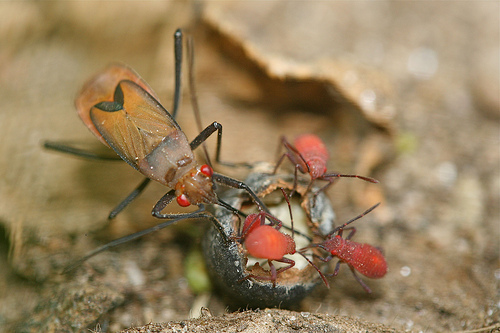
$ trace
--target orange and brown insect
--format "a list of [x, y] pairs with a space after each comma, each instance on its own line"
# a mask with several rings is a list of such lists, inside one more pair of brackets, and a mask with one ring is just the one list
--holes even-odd
[[[125, 65], [113, 64], [98, 73], [85, 84], [77, 97], [75, 103], [79, 116], [92, 133], [102, 142], [113, 149], [123, 160], [147, 177], [133, 192], [110, 213], [109, 218], [113, 218], [136, 197], [142, 192], [150, 180], [154, 180], [172, 189], [156, 203], [152, 211], [154, 217], [169, 220], [150, 229], [119, 239], [100, 248], [85, 257], [82, 261], [108, 248], [139, 237], [145, 234], [165, 227], [179, 220], [190, 218], [206, 218], [211, 220], [227, 241], [228, 238], [219, 222], [212, 215], [205, 212], [204, 204], [218, 204], [237, 214], [241, 212], [219, 199], [215, 192], [215, 183], [231, 187], [245, 190], [261, 209], [267, 212], [267, 208], [250, 188], [240, 181], [214, 172], [208, 164], [198, 165], [192, 151], [205, 141], [213, 132], [218, 131], [216, 160], [219, 161], [222, 132], [222, 125], [215, 121], [203, 130], [193, 141], [189, 142], [174, 118], [178, 108], [180, 92], [180, 73], [182, 54], [182, 33], [178, 29], [174, 35], [176, 68], [174, 104], [172, 116], [161, 104], [156, 94], [140, 76]], [[180, 206], [198, 205], [199, 209], [191, 213], [171, 214], [161, 214], [162, 210], [175, 198]], [[47, 142], [44, 147], [86, 157], [98, 158], [99, 156], [59, 144]]]
[[[143, 80], [138, 77], [132, 70], [120, 65], [111, 65], [91, 79], [84, 87], [77, 98], [76, 102], [78, 113], [89, 129], [102, 141], [112, 148], [123, 160], [149, 178], [175, 189], [177, 201], [182, 206], [196, 205], [203, 203], [218, 204], [217, 196], [213, 190], [212, 176], [213, 170], [207, 165], [198, 166], [191, 147], [185, 135], [178, 124], [153, 95], [152, 91]], [[115, 83], [113, 90], [108, 87]], [[213, 131], [217, 130], [213, 125]]]

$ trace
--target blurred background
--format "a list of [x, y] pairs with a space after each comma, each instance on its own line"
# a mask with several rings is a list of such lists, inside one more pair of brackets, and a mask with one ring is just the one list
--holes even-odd
[[[375, 177], [382, 182], [377, 186], [354, 180], [341, 180], [327, 192], [341, 224], [380, 200], [384, 204], [369, 217], [358, 222], [355, 240], [383, 248], [390, 270], [384, 280], [366, 281], [375, 293], [366, 295], [345, 266], [328, 291], [321, 286], [295, 310], [350, 316], [402, 330], [433, 332], [470, 330], [499, 324], [500, 239], [500, 107], [499, 2], [471, 2], [203, 2], [175, 1], [165, 2], [0, 2], [0, 261], [0, 326], [5, 331], [79, 331], [98, 326], [104, 331], [115, 331], [134, 325], [185, 319], [201, 304], [217, 315], [224, 313], [226, 304], [218, 294], [197, 290], [187, 278], [182, 264], [195, 252], [205, 222], [180, 224], [95, 257], [70, 276], [60, 275], [62, 268], [88, 251], [111, 240], [158, 223], [149, 215], [153, 205], [167, 190], [155, 183], [110, 224], [105, 217], [143, 178], [126, 163], [87, 161], [42, 149], [44, 140], [63, 141], [96, 151], [105, 149], [79, 120], [72, 103], [84, 81], [111, 62], [124, 62], [136, 70], [154, 89], [165, 107], [171, 110], [173, 91], [173, 33], [178, 26], [195, 39], [195, 75], [203, 126], [215, 120], [223, 124], [222, 160], [238, 162], [276, 161], [279, 139], [283, 135], [290, 139], [301, 133], [318, 133], [330, 150], [329, 170]], [[190, 140], [198, 134], [187, 90], [187, 71], [184, 71], [183, 103], [177, 120]], [[215, 167], [219, 172], [243, 179], [249, 170]], [[209, 152], [213, 154], [215, 139], [209, 139]]]

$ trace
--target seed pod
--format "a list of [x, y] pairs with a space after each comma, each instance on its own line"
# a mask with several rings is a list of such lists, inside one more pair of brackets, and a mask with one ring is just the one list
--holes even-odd
[[[295, 305], [312, 291], [316, 285], [322, 283], [316, 270], [309, 265], [300, 255], [292, 258], [297, 262], [294, 267], [278, 275], [276, 284], [273, 288], [273, 282], [255, 279], [243, 279], [250, 274], [261, 276], [269, 274], [259, 263], [253, 264], [251, 259], [247, 256], [244, 245], [241, 240], [235, 239], [239, 234], [240, 221], [233, 213], [217, 205], [213, 213], [220, 222], [228, 236], [233, 240], [227, 244], [217, 230], [212, 225], [205, 235], [203, 241], [203, 247], [207, 269], [215, 285], [232, 305], [238, 306], [263, 307], [288, 307]], [[296, 193], [292, 198], [292, 208], [295, 227], [295, 242], [300, 242], [297, 247], [307, 246], [315, 238], [314, 233], [328, 234], [333, 229], [335, 215], [327, 197], [321, 191], [315, 198], [310, 192], [304, 197], [308, 184], [299, 181], [296, 189]], [[286, 176], [261, 173], [251, 173], [245, 181], [262, 199], [273, 214], [280, 219], [288, 214], [288, 207], [280, 190], [281, 186], [290, 192], [294, 186], [294, 179], [293, 175]], [[238, 190], [229, 190], [222, 195], [221, 199], [236, 208], [248, 213], [254, 212], [247, 209], [256, 209], [254, 205], [244, 191]]]

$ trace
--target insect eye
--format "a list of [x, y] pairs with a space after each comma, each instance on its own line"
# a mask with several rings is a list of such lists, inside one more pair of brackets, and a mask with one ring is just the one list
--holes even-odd
[[182, 195], [177, 196], [177, 203], [182, 207], [187, 207], [191, 204], [189, 200], [185, 194], [180, 194]]
[[213, 170], [210, 166], [205, 164], [206, 165], [202, 165], [200, 168], [201, 173], [202, 173], [207, 176], [210, 177], [213, 175]]

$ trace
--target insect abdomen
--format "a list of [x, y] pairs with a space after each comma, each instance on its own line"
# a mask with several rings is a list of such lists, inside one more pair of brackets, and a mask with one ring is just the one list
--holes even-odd
[[189, 144], [183, 133], [177, 130], [173, 130], [170, 134], [163, 139], [146, 157], [143, 161], [139, 161], [138, 165], [142, 173], [155, 180], [172, 188], [176, 185], [179, 179], [196, 165], [193, 154], [189, 147]]
[[245, 245], [250, 254], [255, 257], [273, 260], [277, 260], [280, 259], [291, 250], [289, 247], [289, 238], [277, 230], [272, 227], [267, 225], [262, 225], [251, 232], [245, 240]]
[[339, 259], [348, 264], [365, 276], [371, 278], [381, 278], [387, 273], [387, 264], [385, 259], [380, 250], [368, 244], [353, 242], [345, 239], [345, 246], [336, 254]]
[[305, 134], [296, 138], [294, 142], [296, 148], [300, 153], [309, 166], [311, 170], [311, 174], [313, 178], [317, 178], [323, 175], [327, 171], [326, 165], [329, 155], [325, 145], [321, 139], [317, 136], [313, 134]]

